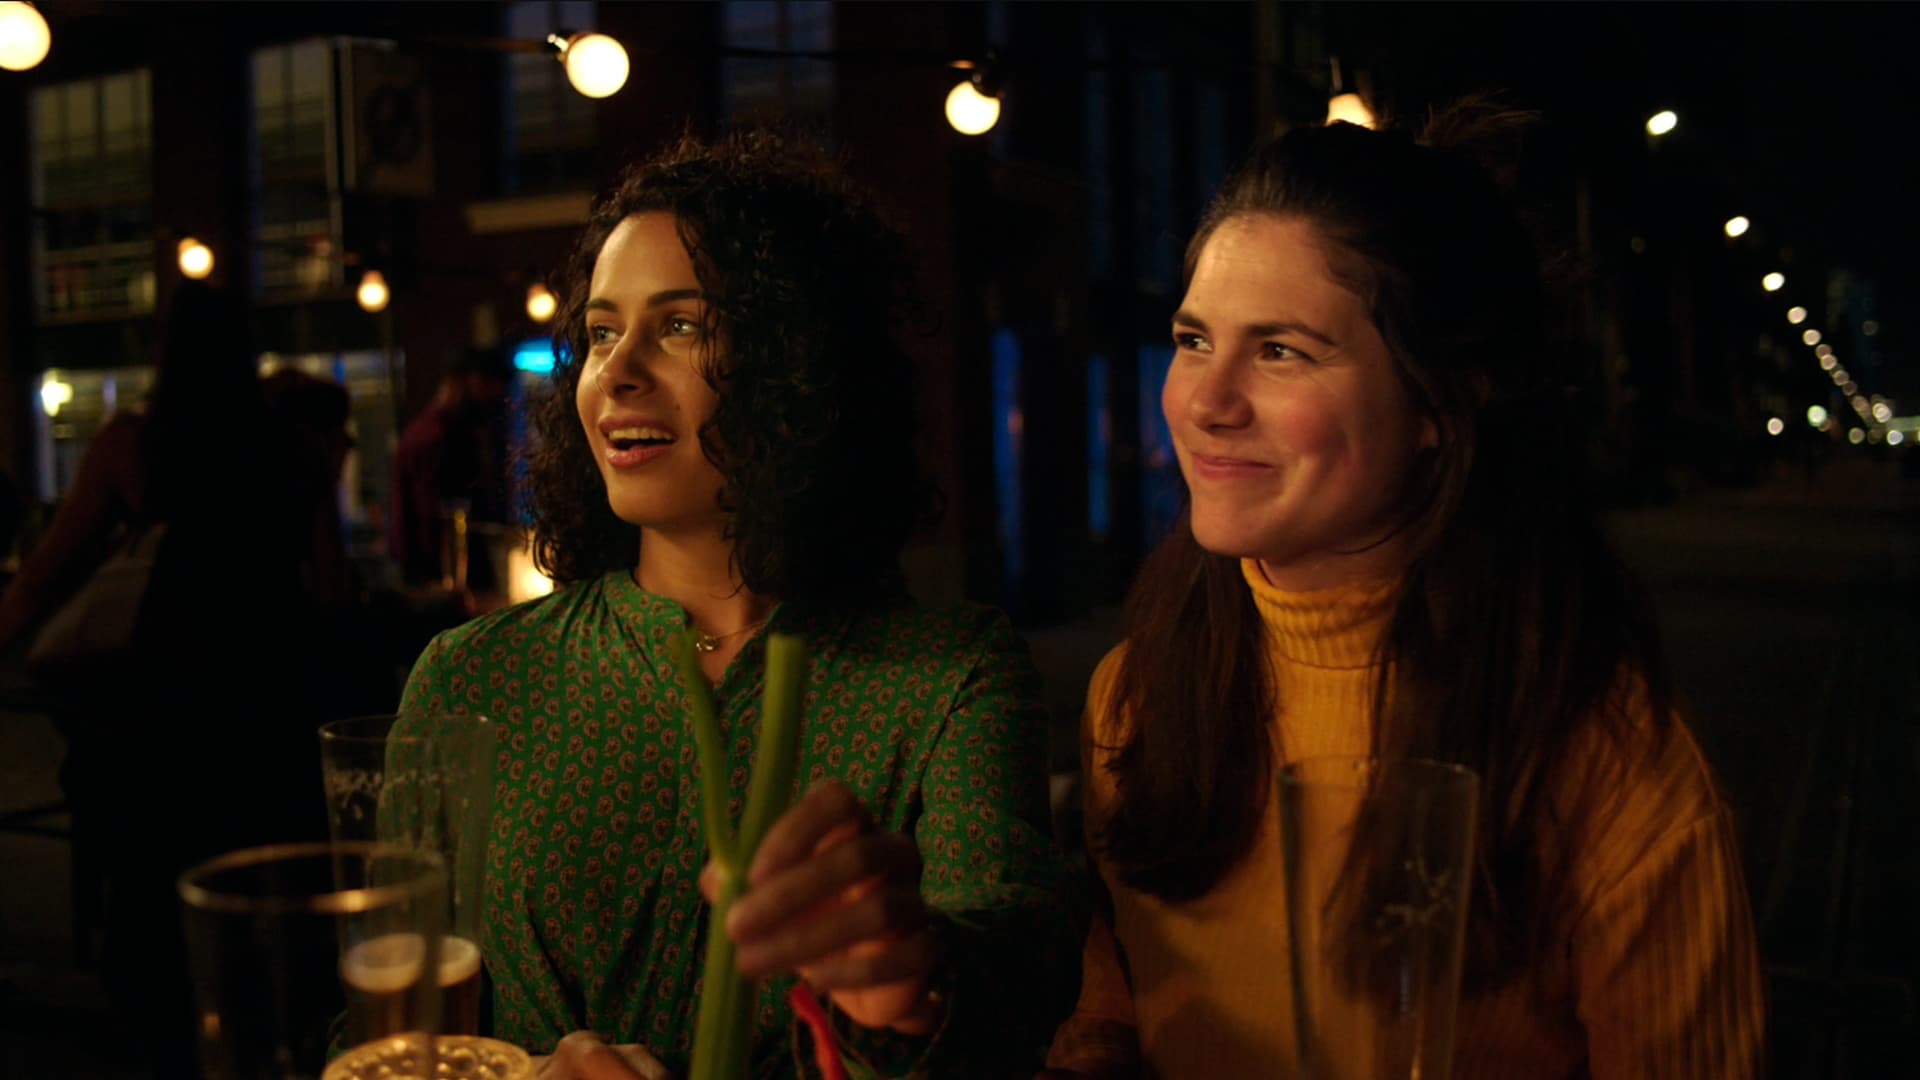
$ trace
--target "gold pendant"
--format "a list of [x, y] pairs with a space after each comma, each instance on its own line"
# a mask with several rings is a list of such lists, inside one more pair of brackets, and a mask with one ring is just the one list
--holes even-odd
[[703, 654], [714, 652], [718, 647], [718, 639], [707, 633], [697, 631], [693, 645], [696, 651]]

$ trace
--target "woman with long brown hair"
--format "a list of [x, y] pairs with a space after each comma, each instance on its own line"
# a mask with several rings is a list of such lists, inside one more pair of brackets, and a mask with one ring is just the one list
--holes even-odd
[[1759, 1070], [1764, 1012], [1761, 977], [1731, 815], [1668, 692], [1652, 618], [1586, 505], [1564, 374], [1549, 343], [1546, 291], [1532, 238], [1469, 148], [1510, 133], [1524, 118], [1472, 103], [1437, 116], [1420, 139], [1342, 124], [1297, 130], [1263, 144], [1214, 201], [1189, 247], [1163, 406], [1190, 497], [1185, 515], [1142, 570], [1129, 601], [1126, 638], [1094, 675], [1082, 736], [1088, 839], [1109, 898], [1087, 941], [1081, 1005], [1057, 1036], [1049, 1063], [1066, 1075], [1243, 1076], [1283, 1070], [1293, 1055], [1275, 768], [1311, 756], [1431, 757], [1469, 766], [1481, 779], [1481, 831], [1476, 839], [1455, 1076], [1748, 1076]]

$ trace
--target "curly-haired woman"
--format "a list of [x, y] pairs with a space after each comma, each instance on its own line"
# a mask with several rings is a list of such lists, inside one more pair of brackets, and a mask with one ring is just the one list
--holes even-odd
[[[700, 879], [705, 860], [694, 746], [666, 643], [690, 627], [726, 733], [734, 799], [745, 797], [768, 632], [802, 634], [811, 655], [799, 765], [811, 788], [768, 833], [727, 926], [744, 972], [764, 977], [754, 1043], [755, 1072], [790, 1071], [796, 1058], [785, 991], [796, 973], [827, 994], [849, 1047], [884, 1073], [1031, 1074], [1052, 1024], [1071, 1007], [1074, 943], [1056, 898], [1059, 877], [1047, 828], [1044, 718], [1031, 661], [1003, 617], [983, 609], [920, 610], [904, 594], [897, 558], [932, 503], [915, 458], [910, 361], [899, 344], [910, 276], [898, 238], [836, 171], [761, 134], [710, 145], [690, 140], [630, 170], [597, 206], [570, 262], [551, 396], [538, 406], [528, 494], [540, 564], [563, 586], [551, 596], [479, 619], [435, 639], [412, 673], [401, 712], [481, 712], [502, 725], [483, 946], [494, 985], [495, 1034], [548, 1054], [572, 1031], [643, 1047], [674, 1073], [684, 1069], [690, 1049], [705, 925]], [[574, 1037], [552, 1061], [584, 1076], [627, 1066]]]

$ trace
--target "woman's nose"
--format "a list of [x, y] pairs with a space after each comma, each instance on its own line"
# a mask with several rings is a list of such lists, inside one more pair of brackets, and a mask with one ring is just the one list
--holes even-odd
[[1239, 384], [1238, 373], [1234, 365], [1217, 361], [1208, 364], [1200, 371], [1191, 385], [1187, 400], [1188, 418], [1197, 426], [1204, 428], [1227, 428], [1241, 426], [1250, 419], [1251, 409], [1247, 397]]
[[655, 386], [655, 378], [633, 336], [625, 336], [611, 350], [593, 373], [596, 384], [602, 393], [610, 398], [632, 393], [643, 393]]

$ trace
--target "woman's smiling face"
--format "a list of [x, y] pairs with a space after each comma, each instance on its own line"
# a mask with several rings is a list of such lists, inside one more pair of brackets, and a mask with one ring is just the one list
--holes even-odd
[[1162, 406], [1191, 496], [1191, 528], [1201, 546], [1217, 554], [1259, 558], [1270, 580], [1283, 589], [1306, 591], [1397, 574], [1405, 552], [1395, 540], [1420, 452], [1437, 444], [1436, 428], [1415, 406], [1364, 301], [1334, 274], [1318, 231], [1303, 220], [1251, 213], [1222, 222], [1202, 247], [1172, 330], [1177, 351], [1163, 388]]
[[575, 394], [579, 416], [602, 476], [613, 513], [628, 524], [663, 532], [720, 528], [725, 520], [717, 500], [724, 479], [702, 450], [698, 431], [712, 415], [718, 400], [706, 373], [717, 360], [716, 343], [708, 339], [709, 306], [672, 214], [651, 211], [626, 218], [608, 236], [594, 264], [585, 314], [588, 353]]

